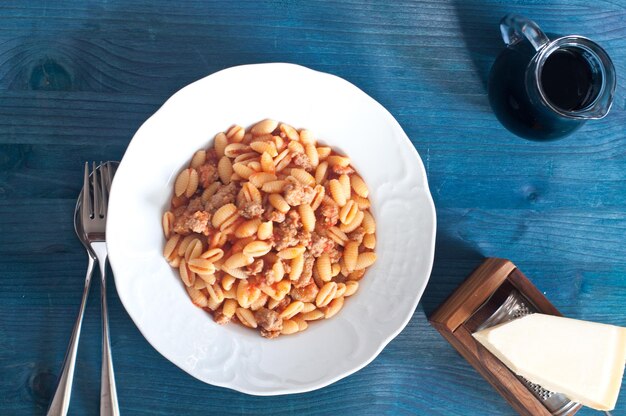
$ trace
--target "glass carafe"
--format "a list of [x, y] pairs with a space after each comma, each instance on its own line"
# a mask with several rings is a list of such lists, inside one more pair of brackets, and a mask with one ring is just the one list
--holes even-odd
[[489, 97], [492, 108], [501, 123], [512, 132], [524, 138], [535, 140], [554, 140], [572, 133], [584, 124], [587, 120], [603, 118], [610, 110], [616, 85], [615, 68], [607, 53], [596, 43], [584, 37], [575, 35], [555, 37], [551, 41], [532, 20], [516, 15], [507, 15], [501, 21], [500, 28], [506, 47], [498, 56], [492, 67], [489, 80]]

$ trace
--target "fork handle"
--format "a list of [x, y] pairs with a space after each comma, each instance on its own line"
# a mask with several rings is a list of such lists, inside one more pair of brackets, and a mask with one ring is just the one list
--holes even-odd
[[101, 379], [100, 410], [100, 416], [120, 416], [114, 373], [111, 350], [106, 293], [106, 268], [107, 254], [106, 243], [103, 242], [91, 243], [98, 260], [101, 273], [101, 303], [102, 325], [102, 356]]
[[64, 360], [62, 369], [57, 384], [56, 390], [51, 401], [47, 412], [47, 416], [65, 416], [68, 411], [70, 400], [77, 352], [81, 330], [83, 318], [88, 297], [94, 266], [94, 257], [88, 252], [88, 265], [85, 280], [85, 284], [79, 309]]

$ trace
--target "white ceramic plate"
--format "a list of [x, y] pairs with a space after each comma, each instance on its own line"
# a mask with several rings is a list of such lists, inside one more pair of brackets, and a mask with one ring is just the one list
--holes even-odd
[[[330, 384], [364, 367], [407, 325], [429, 280], [434, 253], [436, 218], [424, 168], [418, 154], [397, 122], [382, 106], [352, 84], [338, 77], [290, 64], [275, 63], [234, 67], [216, 73], [191, 84], [173, 95], [135, 134], [116, 173], [110, 199], [107, 233], [109, 256], [120, 298], [129, 314], [148, 341], [166, 358], [193, 376], [207, 383], [257, 395], [273, 395], [310, 391]], [[265, 118], [274, 118], [300, 128], [309, 128], [323, 141], [348, 154], [369, 186], [374, 215], [377, 222], [377, 261], [364, 278], [356, 295], [348, 299], [339, 314], [327, 321], [312, 323], [304, 333], [270, 340], [237, 325], [218, 326], [207, 313], [192, 305], [176, 273], [162, 258], [164, 239], [161, 227], [162, 214], [169, 205], [174, 179], [196, 150], [207, 146], [216, 133], [235, 123], [246, 126]]]

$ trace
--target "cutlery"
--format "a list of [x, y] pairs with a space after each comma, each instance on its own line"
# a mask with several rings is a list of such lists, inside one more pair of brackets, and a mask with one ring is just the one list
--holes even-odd
[[[101, 379], [100, 410], [100, 416], [119, 415], [119, 410], [111, 352], [106, 292], [106, 273], [107, 251], [105, 239], [106, 235], [105, 231], [106, 227], [108, 198], [112, 180], [112, 167], [111, 162], [101, 163], [98, 169], [93, 161], [91, 196], [87, 192], [83, 192], [81, 215], [88, 244], [93, 251], [98, 261], [101, 274], [101, 302], [102, 324], [102, 356]], [[85, 163], [85, 175], [88, 175], [89, 165]]]
[[84, 288], [78, 314], [75, 322], [61, 372], [57, 383], [57, 387], [49, 406], [47, 413], [48, 416], [66, 416], [69, 406], [76, 358], [83, 318], [87, 300], [89, 293], [94, 266], [95, 256], [88, 243], [84, 232], [83, 219], [81, 213], [83, 197], [85, 193], [89, 194], [89, 177], [87, 169], [84, 178], [84, 185], [76, 204], [74, 215], [74, 229], [79, 239], [87, 251], [88, 257], [88, 265], [85, 280]]

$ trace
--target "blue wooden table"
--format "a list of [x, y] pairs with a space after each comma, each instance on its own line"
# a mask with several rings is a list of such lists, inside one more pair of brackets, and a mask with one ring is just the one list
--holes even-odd
[[[565, 315], [626, 326], [626, 79], [626, 10], [623, 2], [577, 0], [541, 2], [461, 0], [385, 1], [203, 1], [127, 0], [89, 1], [3, 0], [0, 9], [0, 415], [44, 414], [58, 373], [79, 303], [87, 257], [73, 232], [72, 217], [84, 160], [119, 160], [137, 128], [175, 91], [198, 78], [233, 65], [275, 61], [293, 62], [345, 77], [379, 101], [397, 118], [423, 157], [438, 213], [437, 253], [430, 284], [408, 327], [365, 369], [324, 389], [306, 394], [261, 399], [200, 383], [161, 357], [143, 338], [120, 304], [114, 287], [110, 287], [110, 321], [120, 404], [123, 414], [318, 414], [514, 415], [512, 409], [428, 324], [425, 313], [430, 313], [486, 255], [511, 258]], [[548, 32], [588, 35], [605, 47], [615, 62], [619, 77], [615, 105], [606, 120], [588, 124], [572, 137], [554, 143], [536, 143], [518, 139], [502, 128], [490, 110], [484, 86], [489, 68], [502, 45], [497, 25], [501, 16], [512, 10], [534, 19]], [[98, 414], [100, 355], [99, 287], [95, 284], [88, 305], [78, 357], [71, 415]], [[623, 391], [614, 415], [626, 414], [626, 395]], [[581, 415], [596, 414], [586, 408]]]

